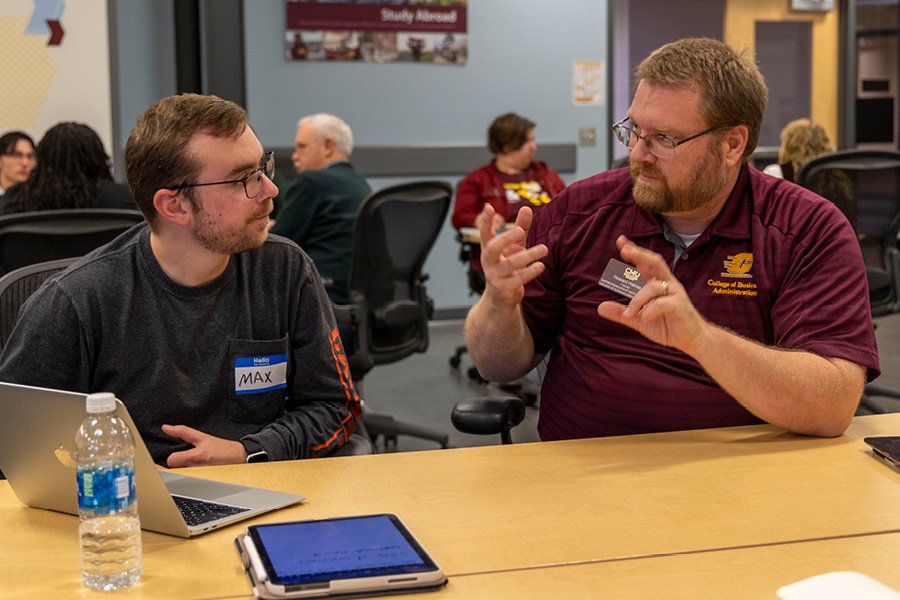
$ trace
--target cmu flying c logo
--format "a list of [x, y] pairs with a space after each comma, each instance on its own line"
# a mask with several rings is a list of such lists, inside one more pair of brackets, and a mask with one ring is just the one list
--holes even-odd
[[749, 252], [744, 252], [732, 256], [728, 256], [724, 263], [725, 272], [720, 273], [721, 277], [736, 278], [752, 278], [750, 271], [753, 265], [753, 254]]

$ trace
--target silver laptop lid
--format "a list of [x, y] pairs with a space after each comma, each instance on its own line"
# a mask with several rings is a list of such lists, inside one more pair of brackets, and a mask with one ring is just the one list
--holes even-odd
[[[4, 383], [0, 383], [0, 467], [18, 498], [26, 505], [77, 515], [77, 487], [75, 482], [74, 441], [76, 431], [85, 417], [85, 394]], [[117, 413], [130, 427], [135, 438], [135, 470], [138, 507], [142, 528], [181, 537], [196, 535], [271, 510], [306, 500], [303, 496], [231, 484], [159, 471], [152, 459], [124, 405], [118, 401]], [[171, 496], [172, 492], [188, 497], [245, 507], [248, 511], [195, 527], [188, 526]]]

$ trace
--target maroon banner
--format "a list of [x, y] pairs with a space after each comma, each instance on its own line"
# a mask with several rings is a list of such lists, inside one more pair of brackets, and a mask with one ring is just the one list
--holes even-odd
[[321, 3], [290, 1], [286, 3], [286, 30], [340, 30], [467, 33], [467, 6], [440, 6], [418, 5]]

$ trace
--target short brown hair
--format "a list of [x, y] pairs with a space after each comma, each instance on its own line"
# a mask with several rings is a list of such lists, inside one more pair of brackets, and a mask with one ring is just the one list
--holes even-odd
[[494, 155], [517, 150], [523, 146], [527, 140], [529, 132], [534, 129], [535, 123], [528, 119], [511, 112], [501, 115], [493, 121], [488, 130], [488, 147]]
[[731, 127], [744, 124], [748, 129], [748, 139], [744, 154], [745, 158], [753, 152], [758, 142], [761, 124], [767, 100], [767, 90], [765, 82], [755, 63], [747, 57], [745, 52], [738, 52], [720, 41], [708, 38], [685, 38], [665, 45], [654, 51], [637, 67], [636, 75], [639, 80], [668, 85], [683, 85], [698, 84], [701, 89], [701, 115], [711, 127]]
[[201, 132], [217, 137], [225, 138], [239, 136], [249, 124], [245, 109], [236, 104], [218, 97], [193, 94], [182, 94], [161, 99], [152, 104], [139, 118], [127, 141], [125, 151], [125, 166], [127, 179], [134, 201], [149, 222], [153, 223], [157, 215], [152, 199], [159, 189], [188, 183], [199, 171], [200, 165], [196, 157], [189, 156], [187, 150], [188, 143], [194, 135]]

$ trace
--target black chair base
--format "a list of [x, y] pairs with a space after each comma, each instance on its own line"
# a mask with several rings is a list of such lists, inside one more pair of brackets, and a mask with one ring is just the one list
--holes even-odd
[[[460, 367], [461, 363], [461, 357], [468, 352], [466, 345], [459, 345], [455, 350], [454, 355], [450, 357], [449, 362], [450, 366], [456, 369]], [[482, 377], [475, 366], [472, 366], [467, 369], [467, 374], [470, 379], [479, 383], [484, 384], [488, 383], [488, 381]]]
[[384, 452], [393, 452], [397, 450], [398, 436], [406, 435], [436, 442], [443, 449], [449, 448], [449, 436], [446, 432], [404, 421], [397, 420], [392, 416], [366, 412], [363, 417], [365, 429], [372, 443], [377, 447], [381, 438], [384, 448]]

